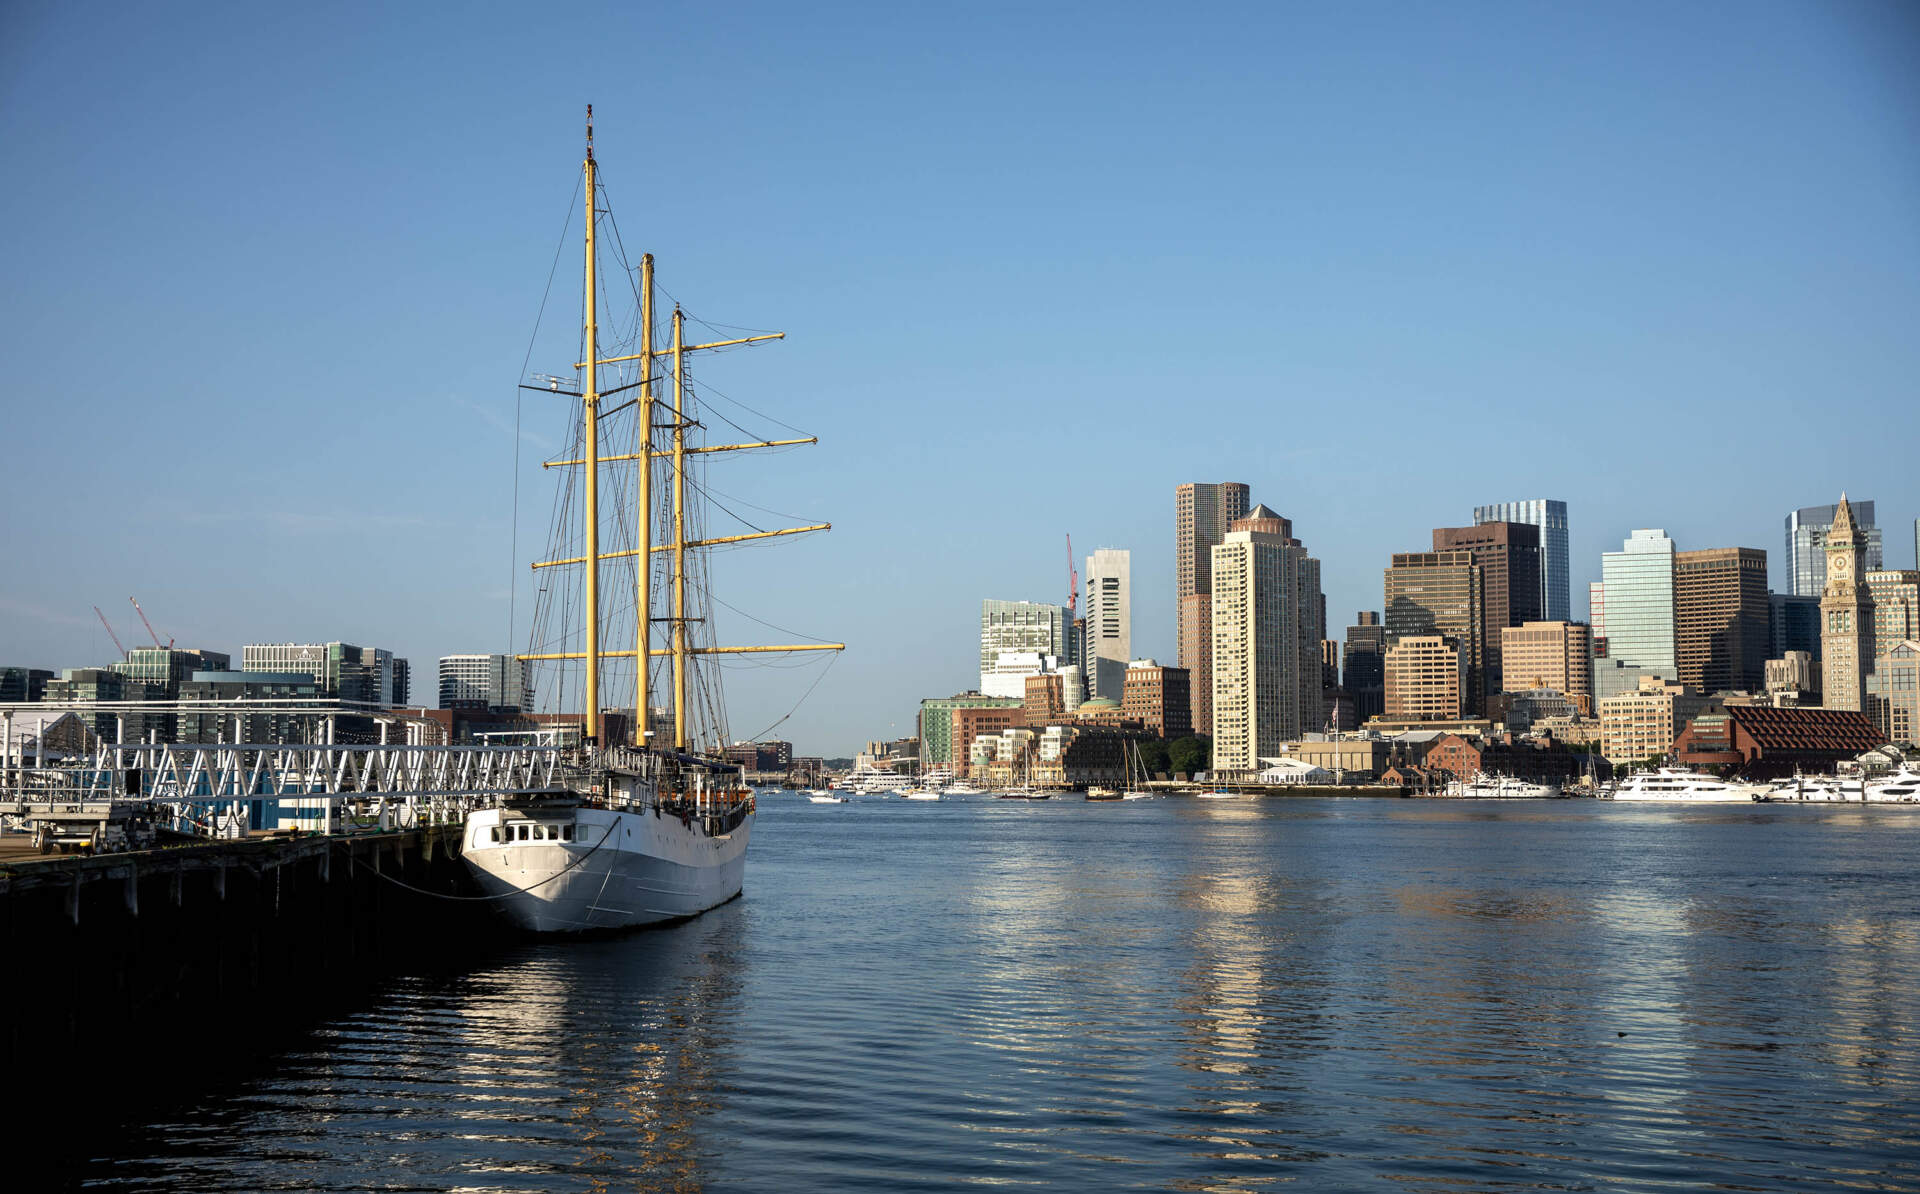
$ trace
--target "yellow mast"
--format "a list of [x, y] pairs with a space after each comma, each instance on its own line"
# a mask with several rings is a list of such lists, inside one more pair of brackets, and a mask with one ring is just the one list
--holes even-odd
[[636, 544], [638, 550], [636, 616], [636, 688], [633, 745], [643, 747], [647, 745], [650, 729], [649, 654], [651, 611], [650, 607], [652, 462], [654, 454], [651, 450], [654, 403], [652, 380], [653, 339], [654, 259], [650, 252], [641, 258], [642, 352], [638, 355], [641, 380], [636, 451], [639, 457]]
[[686, 455], [685, 434], [687, 423], [685, 403], [683, 313], [676, 302], [673, 318], [674, 419], [673, 426], [674, 537], [673, 542], [673, 662], [675, 745], [678, 750], [687, 750], [688, 656], [686, 609], [685, 459]]
[[600, 713], [600, 671], [598, 580], [599, 567], [597, 489], [598, 460], [597, 311], [595, 244], [596, 204], [596, 168], [592, 146], [592, 110], [589, 104], [584, 172], [586, 209], [585, 228], [585, 336], [587, 345], [583, 408], [585, 528], [585, 649], [586, 681], [585, 736], [588, 741], [598, 742]]

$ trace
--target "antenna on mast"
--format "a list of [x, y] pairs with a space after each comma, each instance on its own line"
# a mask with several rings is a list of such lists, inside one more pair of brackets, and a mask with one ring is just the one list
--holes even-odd
[[587, 108], [586, 135], [586, 156], [590, 161], [593, 157], [593, 112], [592, 105], [588, 103]]

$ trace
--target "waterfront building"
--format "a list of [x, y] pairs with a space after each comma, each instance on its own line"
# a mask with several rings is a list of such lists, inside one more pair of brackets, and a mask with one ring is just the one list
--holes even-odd
[[1586, 767], [1587, 755], [1570, 751], [1565, 743], [1495, 740], [1460, 734], [1448, 734], [1433, 744], [1421, 762], [1430, 771], [1443, 771], [1453, 779], [1469, 779], [1480, 774], [1514, 777], [1529, 783], [1554, 785], [1567, 782], [1582, 774]]
[[[1827, 577], [1826, 539], [1837, 516], [1838, 504], [1797, 509], [1787, 515], [1785, 521], [1785, 538], [1788, 591], [1795, 596], [1823, 598]], [[1875, 524], [1875, 503], [1869, 500], [1851, 504], [1851, 524], [1865, 539], [1864, 565], [1855, 572], [1855, 577], [1883, 568], [1881, 531]]]
[[[1261, 769], [1260, 757], [1277, 754], [1278, 744], [1323, 724], [1319, 643], [1324, 636], [1319, 564], [1297, 540], [1269, 529], [1231, 529], [1211, 555], [1213, 769], [1247, 776]], [[1286, 523], [1261, 505], [1248, 514], [1254, 525], [1272, 529]]]
[[1280, 757], [1293, 759], [1331, 773], [1336, 782], [1351, 783], [1375, 779], [1384, 771], [1390, 761], [1391, 743], [1377, 736], [1335, 736], [1313, 737], [1281, 744]]
[[[1024, 714], [1019, 701], [998, 699], [989, 704], [966, 704], [951, 706], [948, 712], [948, 738], [944, 755], [936, 758], [929, 749], [922, 759], [927, 766], [945, 765], [957, 768], [969, 763], [968, 752], [971, 744], [983, 736], [996, 736], [1007, 730], [1024, 724]], [[934, 722], [925, 723], [928, 729], [934, 729]], [[923, 739], [923, 750], [930, 744]]]
[[1100, 697], [1089, 697], [1074, 714], [1074, 723], [1078, 725], [1100, 726], [1112, 729], [1124, 729], [1138, 733], [1144, 730], [1142, 723], [1128, 714], [1120, 702]]
[[1066, 716], [1062, 673], [1055, 672], [1032, 675], [1025, 677], [1022, 713], [1025, 724], [1031, 727], [1048, 725], [1064, 720]]
[[1863, 582], [1868, 541], [1864, 529], [1854, 523], [1850, 505], [1844, 494], [1822, 539], [1827, 558], [1826, 584], [1821, 599], [1822, 623], [1822, 695], [1825, 708], [1860, 711], [1866, 710], [1866, 677], [1875, 659], [1874, 640], [1875, 621], [1871, 593]]
[[1770, 606], [1767, 587], [1767, 556], [1764, 550], [1749, 548], [1723, 548], [1676, 552], [1674, 558], [1675, 663], [1678, 681], [1704, 693], [1732, 690], [1762, 692], [1770, 637]]
[[178, 695], [180, 685], [196, 671], [225, 671], [231, 668], [231, 656], [220, 652], [153, 646], [130, 648], [124, 661], [111, 665], [113, 670], [131, 679], [158, 686], [165, 699], [171, 699]]
[[[219, 742], [260, 744], [306, 741], [316, 726], [315, 718], [297, 716], [291, 711], [300, 708], [323, 708], [331, 705], [319, 682], [308, 672], [277, 673], [254, 671], [235, 671], [226, 669], [194, 671], [178, 688], [181, 702], [206, 702], [208, 707], [194, 710], [184, 703], [178, 716], [178, 741], [197, 743]], [[277, 711], [260, 711], [240, 714], [217, 707], [221, 704], [270, 702], [277, 702]]]
[[1072, 640], [1072, 626], [1066, 607], [1045, 603], [988, 599], [982, 602], [980, 642], [981, 693], [988, 695], [1024, 699], [1024, 676], [1049, 669], [1040, 665], [1024, 671], [1025, 659], [1003, 665], [1002, 654], [1012, 653], [1043, 660], [1050, 657], [1068, 664], [1079, 662]]
[[1146, 731], [1161, 739], [1177, 739], [1193, 734], [1191, 707], [1191, 672], [1186, 668], [1159, 665], [1154, 659], [1132, 661], [1126, 672], [1122, 708], [1126, 718], [1138, 721]]
[[1668, 754], [1680, 728], [1713, 702], [1679, 683], [1651, 675], [1641, 676], [1636, 689], [1607, 697], [1599, 702], [1602, 755], [1611, 762], [1625, 763]]
[[1436, 528], [1431, 532], [1433, 552], [1464, 550], [1471, 552], [1481, 572], [1483, 657], [1481, 698], [1503, 689], [1500, 630], [1542, 619], [1540, 529], [1527, 523], [1483, 522], [1470, 527]]
[[1458, 639], [1447, 636], [1411, 634], [1393, 639], [1384, 658], [1384, 717], [1390, 721], [1451, 721], [1467, 717], [1466, 694], [1471, 673], [1466, 653]]
[[47, 683], [56, 677], [52, 670], [22, 667], [0, 667], [0, 703], [41, 702]]
[[[1462, 652], [1467, 684], [1462, 692], [1463, 713], [1479, 713], [1484, 707], [1484, 649], [1485, 623], [1482, 570], [1470, 550], [1394, 554], [1384, 576], [1385, 624], [1389, 642], [1399, 637], [1441, 635], [1453, 640]], [[1387, 697], [1387, 716], [1394, 716], [1390, 695]]]
[[439, 708], [480, 707], [498, 711], [518, 710], [531, 712], [534, 707], [534, 696], [524, 663], [511, 654], [458, 654], [440, 657], [438, 668]]
[[1477, 506], [1474, 510], [1474, 523], [1525, 523], [1538, 529], [1541, 599], [1535, 618], [1545, 621], [1571, 621], [1569, 533], [1566, 502], [1557, 500], [1534, 499]]
[[1868, 701], [1872, 718], [1881, 734], [1889, 741], [1911, 751], [1920, 746], [1920, 640], [1910, 639], [1894, 643], [1880, 655], [1869, 679]]
[[1102, 548], [1086, 557], [1085, 586], [1085, 646], [1078, 658], [1083, 663], [1089, 695], [1119, 700], [1123, 694], [1128, 663], [1131, 657], [1130, 593], [1130, 551]]
[[1590, 698], [1584, 694], [1577, 698], [1551, 688], [1539, 689], [1503, 692], [1496, 697], [1489, 710], [1490, 716], [1514, 733], [1528, 733], [1540, 722], [1573, 721], [1591, 714]]
[[1355, 624], [1347, 627], [1344, 651], [1343, 687], [1352, 699], [1356, 721], [1362, 724], [1384, 712], [1384, 658], [1386, 647], [1386, 632], [1377, 611], [1358, 611]]
[[315, 677], [325, 694], [344, 702], [393, 706], [393, 652], [384, 649], [360, 647], [337, 641], [320, 644], [250, 644], [243, 647], [242, 666], [243, 671], [276, 672], [303, 672]]
[[1582, 623], [1558, 621], [1535, 621], [1501, 630], [1503, 660], [1503, 691], [1514, 692], [1548, 689], [1590, 701], [1592, 690], [1592, 662], [1590, 628]]
[[1189, 670], [1192, 679], [1194, 727], [1199, 734], [1212, 734], [1211, 548], [1221, 542], [1233, 522], [1247, 514], [1250, 507], [1250, 489], [1245, 483], [1187, 483], [1176, 487], [1176, 542], [1175, 546], [1177, 638], [1176, 664]]
[[1636, 670], [1638, 675], [1651, 675], [1670, 680], [1678, 680], [1675, 634], [1675, 544], [1661, 529], [1634, 529], [1621, 551], [1602, 553], [1607, 657]]
[[1790, 651], [1806, 651], [1817, 663], [1820, 658], [1820, 599], [1777, 592], [1769, 592], [1769, 658], [1780, 658]]
[[1749, 780], [1779, 779], [1798, 774], [1833, 773], [1840, 764], [1887, 741], [1881, 732], [1863, 712], [1815, 708], [1777, 708], [1761, 705], [1731, 705], [1702, 712], [1690, 718], [1672, 744], [1674, 763], [1699, 769], [1732, 768]]

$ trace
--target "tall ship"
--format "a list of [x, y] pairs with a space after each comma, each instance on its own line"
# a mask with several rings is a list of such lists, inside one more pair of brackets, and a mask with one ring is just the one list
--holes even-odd
[[[784, 333], [768, 332], [688, 343], [686, 312], [675, 302], [665, 343], [658, 336], [653, 256], [628, 263], [600, 181], [589, 106], [583, 174], [585, 250], [582, 333], [573, 378], [541, 374], [520, 387], [579, 400], [570, 450], [544, 467], [560, 470], [552, 557], [532, 564], [541, 580], [530, 649], [520, 664], [559, 673], [550, 695], [578, 686], [580, 742], [551, 786], [511, 794], [467, 816], [461, 854], [479, 886], [514, 924], [533, 932], [558, 933], [633, 927], [693, 917], [741, 893], [756, 804], [741, 767], [719, 753], [727, 735], [715, 657], [843, 650], [839, 642], [725, 647], [714, 642], [708, 549], [829, 528], [825, 523], [720, 535], [707, 528], [707, 510], [716, 505], [699, 469], [711, 455], [816, 443], [816, 436], [708, 444], [688, 363], [693, 354], [781, 339]], [[631, 713], [610, 713], [606, 705], [620, 678], [631, 680]], [[632, 299], [627, 312], [603, 312], [616, 295]], [[603, 344], [602, 318], [616, 332]], [[612, 437], [630, 429], [626, 449]], [[613, 635], [630, 623], [623, 646]]]

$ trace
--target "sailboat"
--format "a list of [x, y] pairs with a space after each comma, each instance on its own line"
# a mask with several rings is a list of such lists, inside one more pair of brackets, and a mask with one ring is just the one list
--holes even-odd
[[[734, 647], [695, 643], [691, 628], [712, 623], [701, 615], [707, 572], [690, 583], [702, 548], [829, 528], [823, 524], [704, 539], [690, 530], [689, 465], [706, 454], [818, 442], [815, 437], [717, 445], [693, 442], [696, 420], [686, 361], [695, 352], [783, 338], [769, 333], [703, 344], [686, 343], [684, 312], [675, 304], [669, 348], [656, 347], [653, 255], [641, 257], [635, 353], [602, 358], [595, 233], [606, 209], [594, 156], [592, 110], [589, 106], [583, 171], [585, 203], [584, 359], [576, 366], [577, 389], [562, 389], [563, 379], [547, 375], [539, 389], [579, 398], [579, 458], [547, 462], [547, 468], [579, 468], [581, 556], [540, 561], [533, 568], [580, 568], [582, 652], [535, 651], [517, 657], [524, 663], [581, 660], [585, 672], [581, 744], [553, 788], [521, 793], [467, 816], [461, 854], [479, 886], [515, 925], [542, 933], [625, 928], [682, 919], [718, 906], [741, 893], [756, 803], [740, 766], [694, 741], [693, 668], [705, 656], [844, 649], [837, 643]], [[628, 461], [635, 476], [633, 550], [602, 553], [601, 467]], [[606, 649], [601, 635], [612, 611], [602, 609], [602, 566], [613, 560], [627, 560], [634, 573], [634, 646], [625, 650]], [[630, 737], [610, 742], [603, 704], [602, 670], [608, 659], [630, 659], [636, 679]], [[655, 742], [651, 661], [670, 660], [671, 742]], [[635, 406], [633, 453], [601, 454], [602, 420]], [[603, 389], [602, 370], [625, 366], [638, 380]], [[638, 395], [607, 409], [601, 401], [633, 388]], [[660, 580], [665, 609], [655, 611], [654, 580]], [[718, 707], [718, 693], [708, 690], [703, 708]], [[668, 531], [655, 543], [655, 516]], [[670, 395], [659, 391], [670, 376]]]
[[1154, 794], [1150, 789], [1148, 775], [1137, 741], [1130, 741], [1129, 766], [1127, 787], [1120, 793], [1120, 798], [1127, 801], [1151, 798]]

